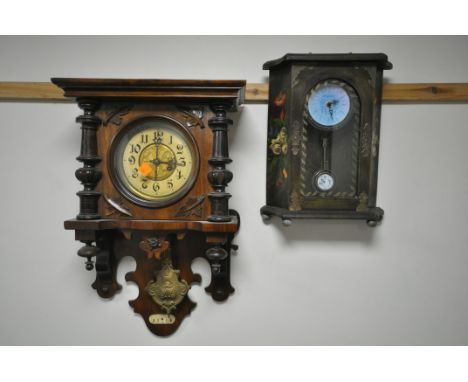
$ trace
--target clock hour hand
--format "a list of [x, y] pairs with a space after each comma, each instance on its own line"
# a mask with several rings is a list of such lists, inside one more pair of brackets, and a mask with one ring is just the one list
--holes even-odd
[[[157, 164], [166, 164], [178, 166], [185, 166], [185, 162], [181, 163], [176, 162], [176, 161], [174, 158], [168, 161], [165, 161], [157, 160]], [[152, 162], [156, 164], [156, 160]]]
[[153, 160], [150, 162], [157, 166], [161, 164], [174, 164], [176, 163], [172, 160], [168, 161], [164, 161], [157, 159]]

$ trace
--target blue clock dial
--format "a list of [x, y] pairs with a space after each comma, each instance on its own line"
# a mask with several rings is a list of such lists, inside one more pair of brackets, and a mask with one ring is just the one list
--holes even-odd
[[350, 110], [351, 104], [349, 95], [344, 88], [336, 84], [326, 84], [324, 83], [316, 87], [316, 88], [311, 94], [308, 101], [308, 111], [312, 119], [319, 124], [326, 127], [332, 127], [342, 122], [347, 116]]

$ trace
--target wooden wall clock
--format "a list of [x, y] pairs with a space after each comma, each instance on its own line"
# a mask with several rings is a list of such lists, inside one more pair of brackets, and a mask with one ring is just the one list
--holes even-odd
[[134, 80], [53, 78], [52, 82], [62, 88], [66, 97], [74, 97], [84, 113], [77, 118], [82, 130], [81, 151], [77, 159], [84, 165], [75, 172], [84, 187], [79, 193], [80, 211], [76, 219], [65, 221], [65, 229], [75, 230], [75, 238], [85, 244], [77, 253], [87, 259], [86, 270], [96, 269], [96, 279], [92, 286], [102, 298], [111, 298], [121, 287], [116, 280], [116, 267], [123, 256], [133, 256], [137, 262], [136, 271], [126, 274], [126, 280], [135, 282], [139, 289], [139, 296], [129, 303], [143, 318], [148, 328], [157, 335], [168, 335], [174, 332], [196, 305], [187, 295], [192, 283], [201, 281], [200, 276], [191, 272], [191, 263], [195, 257], [203, 257], [210, 263], [212, 276], [211, 283], [205, 290], [217, 301], [225, 301], [234, 290], [230, 283], [230, 253], [236, 247], [232, 242], [240, 223], [239, 215], [228, 207], [229, 193], [224, 190], [234, 175], [225, 166], [231, 162], [228, 152], [228, 126], [233, 123], [227, 116], [227, 112], [235, 111], [244, 98], [245, 81]]
[[262, 68], [270, 70], [269, 90], [267, 161], [267, 203], [260, 211], [265, 220], [278, 215], [286, 226], [297, 218], [313, 218], [364, 219], [373, 227], [383, 218], [383, 210], [376, 206], [378, 163], [383, 70], [393, 68], [385, 54], [288, 54], [279, 59], [266, 62]]

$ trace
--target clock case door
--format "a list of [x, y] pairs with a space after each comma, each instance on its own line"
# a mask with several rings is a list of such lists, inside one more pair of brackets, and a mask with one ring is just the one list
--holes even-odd
[[[285, 220], [296, 218], [318, 218], [363, 219], [374, 225], [383, 218], [383, 210], [376, 206], [381, 103], [382, 93], [383, 70], [392, 68], [385, 54], [345, 54], [313, 55], [289, 54], [280, 59], [265, 63], [264, 69], [270, 69], [269, 88], [266, 206], [262, 207], [261, 213], [266, 219], [275, 214]], [[351, 97], [350, 115], [338, 129], [325, 132], [316, 128], [308, 115], [307, 100], [313, 88], [325, 81], [344, 85]], [[323, 140], [326, 136], [329, 165], [335, 179], [335, 186], [329, 192], [320, 192], [314, 183], [314, 178], [323, 166]]]

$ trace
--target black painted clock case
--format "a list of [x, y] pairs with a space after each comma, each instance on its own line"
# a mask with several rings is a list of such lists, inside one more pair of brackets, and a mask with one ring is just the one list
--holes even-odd
[[[270, 71], [269, 84], [266, 205], [261, 208], [262, 218], [267, 219], [274, 215], [280, 217], [285, 225], [291, 224], [291, 219], [323, 218], [328, 219], [364, 219], [372, 226], [382, 219], [384, 211], [376, 205], [383, 71], [392, 67], [385, 54], [351, 54], [287, 54], [279, 59], [266, 62], [262, 68]], [[324, 81], [337, 81], [351, 88], [357, 101], [351, 111], [354, 115], [346, 119], [344, 126], [328, 135], [332, 147], [331, 160], [339, 174], [334, 189], [329, 192], [319, 192], [310, 186], [320, 161], [320, 138], [322, 133], [312, 125], [307, 115], [305, 101], [314, 87]]]

